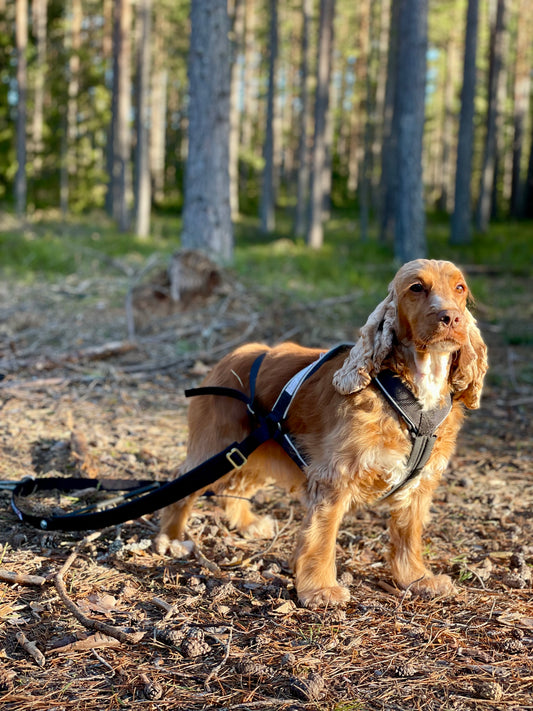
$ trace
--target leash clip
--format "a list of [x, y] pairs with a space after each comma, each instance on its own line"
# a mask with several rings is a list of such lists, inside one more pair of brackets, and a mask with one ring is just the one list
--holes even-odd
[[[226, 453], [226, 457], [234, 469], [239, 469], [243, 467], [247, 462], [247, 458], [237, 447], [233, 447], [230, 451]], [[240, 457], [242, 461], [238, 461], [238, 457]], [[235, 458], [237, 455], [237, 461]]]

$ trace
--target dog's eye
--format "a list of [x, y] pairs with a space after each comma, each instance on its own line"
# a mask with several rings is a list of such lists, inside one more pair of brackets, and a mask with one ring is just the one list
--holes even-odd
[[412, 292], [419, 293], [425, 290], [422, 284], [420, 283], [415, 283], [409, 287]]
[[464, 284], [460, 283], [456, 286], [456, 291], [460, 292], [458, 293], [463, 293], [466, 291], [466, 287]]

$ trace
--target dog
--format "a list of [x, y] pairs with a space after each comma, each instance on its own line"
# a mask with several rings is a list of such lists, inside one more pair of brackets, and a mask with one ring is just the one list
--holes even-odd
[[[422, 552], [422, 530], [428, 519], [432, 496], [452, 454], [465, 410], [478, 408], [487, 364], [487, 349], [468, 305], [470, 293], [462, 272], [449, 261], [419, 259], [403, 264], [390, 284], [387, 296], [370, 315], [355, 346], [325, 362], [297, 391], [286, 421], [292, 440], [306, 455], [307, 466], [300, 469], [275, 440], [261, 444], [242, 467], [226, 475], [209, 489], [230, 495], [223, 501], [228, 523], [246, 537], [272, 537], [275, 522], [254, 513], [248, 500], [265, 482], [274, 482], [291, 492], [299, 492], [306, 508], [292, 560], [297, 595], [302, 605], [314, 608], [346, 603], [350, 591], [337, 582], [335, 556], [337, 532], [344, 515], [354, 507], [372, 506], [403, 482], [411, 446], [409, 427], [377, 386], [375, 378], [386, 369], [395, 373], [413, 394], [424, 412], [451, 400], [451, 411], [438, 428], [430, 458], [419, 473], [385, 499], [390, 509], [390, 564], [393, 580], [401, 587], [427, 597], [452, 594], [456, 588], [448, 574], [433, 574], [424, 563]], [[223, 358], [205, 379], [203, 385], [236, 388], [248, 393], [250, 368], [259, 355], [266, 352], [256, 380], [256, 401], [268, 412], [287, 381], [319, 357], [324, 351], [285, 342], [272, 348], [256, 342], [242, 346]], [[251, 430], [252, 425], [244, 403], [225, 397], [210, 395], [194, 398], [189, 409], [189, 435], [187, 456], [181, 471], [189, 471], [236, 440], [241, 441]], [[183, 554], [181, 543], [189, 514], [196, 499], [205, 489], [163, 509], [155, 547], [158, 553]]]

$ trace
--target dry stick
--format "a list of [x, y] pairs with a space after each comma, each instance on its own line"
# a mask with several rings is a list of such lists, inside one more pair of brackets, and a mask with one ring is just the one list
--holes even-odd
[[204, 688], [209, 691], [209, 681], [217, 674], [227, 661], [229, 655], [233, 632], [233, 623], [230, 627], [229, 632], [228, 639], [224, 656], [221, 662], [211, 671], [207, 677], [204, 682]]
[[122, 643], [130, 644], [138, 642], [144, 635], [143, 633], [127, 633], [115, 627], [97, 620], [94, 620], [86, 616], [70, 598], [67, 594], [63, 578], [66, 573], [72, 565], [78, 554], [79, 548], [101, 535], [104, 531], [100, 531], [92, 534], [83, 539], [73, 552], [69, 556], [59, 571], [54, 577], [54, 584], [61, 600], [66, 607], [81, 624], [88, 629], [97, 631], [114, 638], [118, 640]]
[[27, 639], [22, 631], [17, 631], [16, 636], [16, 640], [29, 655], [33, 657], [36, 662], [40, 667], [44, 666], [46, 661], [44, 656], [42, 652], [38, 649], [35, 643]]
[[46, 582], [46, 578], [36, 575], [31, 575], [9, 571], [4, 569], [0, 569], [0, 581], [15, 584], [31, 586], [41, 586]]

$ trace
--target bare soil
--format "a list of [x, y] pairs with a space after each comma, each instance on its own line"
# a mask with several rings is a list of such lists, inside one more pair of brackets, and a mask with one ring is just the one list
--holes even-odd
[[[189, 527], [197, 548], [189, 558], [160, 557], [150, 549], [158, 514], [95, 535], [42, 532], [19, 523], [9, 508], [9, 491], [0, 492], [0, 568], [19, 576], [20, 583], [0, 582], [0, 705], [4, 710], [201, 709], [334, 709], [341, 711], [360, 709], [533, 709], [533, 535], [532, 417], [533, 409], [533, 321], [526, 280], [512, 287], [526, 295], [519, 313], [515, 301], [497, 310], [478, 304], [480, 323], [490, 347], [491, 368], [481, 410], [469, 415], [450, 467], [433, 503], [432, 520], [425, 533], [426, 553], [434, 570], [452, 575], [460, 591], [456, 597], [426, 601], [394, 588], [387, 566], [387, 511], [383, 508], [355, 513], [344, 521], [336, 549], [339, 575], [352, 591], [352, 601], [343, 609], [312, 611], [299, 607], [287, 562], [301, 515], [300, 505], [275, 488], [256, 497], [256, 506], [276, 518], [279, 530], [273, 541], [247, 541], [227, 529], [215, 499], [201, 501]], [[305, 304], [269, 299], [235, 284], [185, 312], [145, 305], [135, 312], [136, 340], [132, 346], [127, 337], [124, 279], [71, 279], [52, 285], [23, 286], [5, 281], [0, 288], [0, 371], [7, 376], [1, 384], [0, 478], [11, 481], [54, 473], [167, 480], [183, 456], [186, 436], [186, 405], [182, 389], [197, 382], [215, 359], [242, 340], [293, 338], [307, 344], [326, 346], [352, 339], [363, 318], [355, 297]], [[42, 576], [42, 584], [29, 584], [26, 575]], [[120, 642], [104, 625], [125, 633]], [[504, 276], [494, 289], [509, 287]]]

